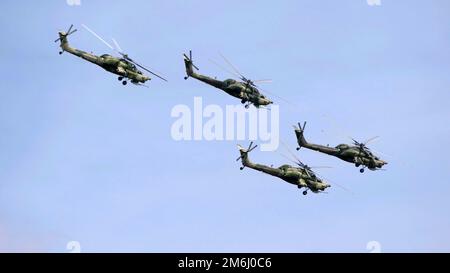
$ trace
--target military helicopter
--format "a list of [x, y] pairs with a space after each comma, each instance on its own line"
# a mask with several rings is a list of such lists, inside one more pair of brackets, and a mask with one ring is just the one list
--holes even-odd
[[249, 159], [248, 154], [249, 153], [254, 150], [258, 145], [254, 146], [252, 141], [247, 149], [246, 149], [238, 145], [240, 156], [235, 160], [237, 161], [242, 160], [242, 165], [239, 170], [243, 170], [246, 167], [277, 177], [291, 184], [296, 185], [299, 189], [304, 188], [303, 195], [307, 194], [308, 190], [310, 190], [314, 193], [324, 192], [326, 188], [331, 187], [330, 185], [326, 183], [313, 172], [311, 167], [304, 164], [297, 158], [297, 162], [293, 162], [299, 166], [291, 166], [286, 164], [281, 166], [277, 168], [270, 167], [265, 165], [252, 163]]
[[82, 26], [104, 43], [110, 48], [122, 56], [120, 57], [116, 57], [106, 54], [99, 56], [71, 47], [68, 42], [67, 37], [77, 31], [77, 29], [72, 30], [73, 26], [72, 24], [66, 32], [59, 31], [59, 38], [54, 41], [56, 42], [60, 41], [60, 46], [62, 50], [59, 52], [60, 56], [63, 52], [67, 52], [99, 66], [110, 72], [119, 76], [118, 79], [124, 85], [126, 85], [128, 80], [135, 85], [142, 85], [151, 78], [143, 74], [144, 73], [137, 68], [138, 67], [167, 82], [167, 80], [141, 65], [132, 59], [125, 53], [123, 53], [116, 41], [113, 39], [114, 44], [116, 45], [117, 49], [114, 48], [103, 39], [85, 25]]
[[350, 163], [354, 163], [356, 167], [362, 166], [359, 172], [363, 173], [366, 167], [370, 170], [383, 170], [382, 167], [388, 163], [380, 159], [372, 153], [366, 145], [377, 138], [379, 136], [371, 138], [364, 142], [359, 142], [353, 139], [352, 140], [354, 145], [340, 144], [335, 147], [326, 146], [308, 143], [303, 136], [306, 124], [304, 121], [303, 128], [299, 122], [298, 127], [294, 126], [296, 136], [299, 147], [297, 147], [297, 151], [302, 147], [330, 155], [334, 156]]
[[210, 77], [195, 73], [193, 68], [199, 71], [198, 67], [193, 64], [192, 51], [190, 51], [188, 56], [183, 53], [187, 76], [183, 78], [186, 80], [190, 77], [194, 78], [224, 91], [228, 94], [241, 100], [241, 104], [245, 104], [245, 108], [248, 108], [252, 103], [257, 109], [261, 106], [265, 106], [273, 103], [273, 102], [260, 93], [256, 84], [257, 83], [271, 81], [269, 80], [265, 80], [253, 81], [245, 77], [222, 55], [221, 55], [228, 64], [232, 67], [235, 72], [231, 72], [225, 69], [225, 70], [239, 78], [242, 81], [237, 81], [233, 79], [227, 79], [223, 81], [217, 80]]

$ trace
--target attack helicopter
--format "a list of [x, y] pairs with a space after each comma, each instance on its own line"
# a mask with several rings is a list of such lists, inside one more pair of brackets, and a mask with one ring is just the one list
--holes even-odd
[[304, 188], [303, 195], [306, 195], [309, 190], [314, 193], [319, 193], [324, 192], [326, 188], [330, 187], [332, 186], [325, 182], [320, 178], [312, 171], [312, 167], [310, 167], [304, 164], [297, 158], [297, 162], [293, 162], [299, 166], [293, 166], [285, 164], [277, 168], [270, 167], [265, 165], [252, 163], [249, 159], [248, 154], [249, 153], [254, 150], [258, 145], [254, 146], [252, 141], [247, 149], [246, 149], [239, 145], [238, 146], [240, 154], [236, 161], [242, 160], [242, 165], [239, 170], [243, 170], [246, 167], [277, 177], [291, 184], [296, 185], [299, 189]]
[[192, 55], [192, 51], [190, 51], [188, 56], [183, 53], [187, 76], [183, 77], [186, 80], [191, 77], [224, 91], [228, 94], [241, 100], [241, 104], [245, 104], [245, 108], [248, 108], [252, 103], [257, 108], [274, 103], [262, 94], [259, 91], [255, 83], [267, 82], [271, 80], [265, 80], [253, 81], [245, 77], [222, 55], [222, 57], [232, 68], [236, 72], [231, 72], [225, 69], [227, 71], [240, 79], [240, 81], [232, 79], [227, 79], [223, 81], [217, 80], [210, 77], [195, 73], [194, 68], [199, 71], [199, 69], [193, 62]]
[[302, 147], [330, 155], [334, 156], [350, 163], [354, 163], [356, 167], [362, 166], [359, 172], [363, 173], [366, 167], [370, 170], [374, 171], [377, 170], [385, 170], [380, 168], [389, 163], [380, 159], [372, 153], [366, 145], [370, 142], [378, 138], [378, 136], [371, 138], [364, 142], [359, 142], [353, 139], [352, 140], [354, 145], [340, 144], [335, 147], [326, 146], [309, 143], [305, 140], [304, 133], [306, 122], [304, 122], [303, 127], [298, 122], [298, 127], [294, 126], [296, 136], [299, 147], [295, 148], [298, 150]]
[[117, 49], [114, 48], [108, 43], [93, 31], [83, 24], [83, 27], [100, 40], [110, 48], [118, 53], [122, 57], [116, 57], [106, 54], [99, 56], [74, 48], [69, 45], [67, 37], [77, 31], [77, 29], [72, 30], [73, 26], [72, 24], [66, 32], [59, 31], [59, 38], [54, 41], [56, 42], [60, 41], [60, 46], [62, 50], [59, 53], [60, 55], [67, 52], [97, 65], [110, 72], [119, 76], [118, 79], [124, 85], [126, 85], [128, 80], [135, 85], [142, 85], [147, 81], [152, 79], [144, 74], [138, 67], [159, 78], [165, 81], [168, 81], [159, 75], [151, 71], [130, 58], [127, 54], [122, 52], [117, 42], [113, 39], [114, 44], [116, 45]]

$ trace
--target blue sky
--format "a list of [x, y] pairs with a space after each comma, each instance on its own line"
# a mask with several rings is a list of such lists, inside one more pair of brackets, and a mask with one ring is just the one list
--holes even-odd
[[[367, 252], [366, 244], [377, 240], [385, 252], [450, 252], [450, 189], [449, 154], [450, 21], [448, 1], [381, 0], [381, 6], [368, 6], [365, 0], [315, 1], [148, 1], [82, 1], [80, 6], [68, 6], [65, 0], [20, 2], [3, 0], [0, 34], [3, 38], [0, 46], [2, 83], [0, 111], [0, 251], [66, 252], [67, 241], [79, 241], [83, 252], [212, 252]], [[333, 145], [348, 142], [347, 135], [363, 140], [378, 135], [382, 137], [370, 146], [388, 155], [387, 172], [368, 172], [362, 175], [350, 164], [305, 149], [295, 153], [309, 165], [328, 165], [334, 168], [319, 171], [326, 177], [352, 190], [354, 195], [333, 186], [327, 194], [303, 196], [295, 187], [275, 178], [247, 169], [240, 172], [235, 141], [173, 141], [170, 134], [172, 122], [171, 109], [178, 104], [192, 105], [194, 96], [202, 96], [204, 104], [226, 105], [239, 103], [236, 99], [192, 79], [184, 81], [184, 67], [181, 54], [193, 49], [195, 61], [203, 73], [223, 78], [230, 77], [209, 62], [209, 58], [218, 60], [221, 51], [250, 77], [274, 79], [265, 88], [297, 105], [280, 104], [280, 136], [294, 148], [295, 140], [291, 125], [299, 121], [308, 120], [305, 136], [311, 141]], [[106, 38], [115, 38], [132, 57], [163, 73], [170, 81], [151, 80], [148, 89], [121, 85], [112, 74], [68, 54], [58, 55], [57, 31], [67, 29], [72, 22], [80, 30], [68, 39], [74, 47], [99, 54], [112, 52], [81, 27], [82, 22]], [[255, 151], [250, 155], [253, 161], [277, 166], [287, 162], [278, 153]]]

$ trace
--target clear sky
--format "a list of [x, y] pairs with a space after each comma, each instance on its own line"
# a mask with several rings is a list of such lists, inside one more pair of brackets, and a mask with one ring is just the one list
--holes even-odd
[[[79, 241], [83, 252], [111, 251], [172, 252], [367, 252], [367, 242], [378, 241], [383, 252], [414, 251], [450, 251], [450, 173], [449, 169], [450, 109], [450, 1], [381, 0], [381, 6], [369, 6], [365, 0], [251, 1], [82, 1], [80, 6], [69, 6], [66, 1], [8, 1], [1, 1], [0, 55], [2, 80], [0, 96], [0, 251], [65, 252], [68, 241]], [[349, 189], [354, 195], [333, 186], [328, 193], [303, 196], [297, 188], [278, 179], [252, 170], [239, 171], [237, 141], [174, 141], [169, 133], [172, 124], [171, 109], [178, 104], [192, 105], [194, 96], [202, 96], [204, 104], [228, 105], [240, 102], [220, 91], [192, 79], [184, 81], [185, 72], [181, 53], [193, 49], [195, 61], [203, 73], [221, 78], [230, 77], [209, 62], [209, 58], [218, 60], [221, 51], [251, 78], [272, 78], [274, 82], [263, 87], [297, 105], [280, 104], [280, 136], [292, 147], [296, 147], [292, 124], [307, 120], [306, 138], [313, 142], [334, 145], [348, 142], [347, 135], [363, 140], [378, 135], [382, 137], [369, 146], [387, 155], [387, 171], [360, 173], [352, 164], [306, 150], [295, 152], [306, 164], [333, 166], [318, 172]], [[113, 53], [80, 26], [84, 23], [108, 39], [115, 38], [132, 57], [161, 72], [169, 79], [168, 83], [153, 79], [147, 88], [121, 85], [114, 75], [68, 54], [58, 55], [57, 31], [67, 29], [72, 22], [80, 30], [68, 38], [72, 46], [98, 54]], [[253, 161], [277, 166], [288, 162], [277, 153], [254, 150], [250, 156]]]

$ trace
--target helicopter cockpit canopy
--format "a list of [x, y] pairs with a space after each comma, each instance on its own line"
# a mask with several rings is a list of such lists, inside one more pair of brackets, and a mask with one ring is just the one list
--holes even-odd
[[340, 150], [344, 150], [349, 148], [349, 145], [345, 144], [340, 144], [335, 147], [335, 148]]
[[103, 58], [107, 58], [112, 56], [108, 54], [104, 54], [99, 57]]
[[226, 86], [228, 86], [236, 83], [236, 80], [231, 79], [227, 79], [223, 81]]
[[131, 62], [123, 58], [122, 57], [121, 61], [124, 62], [133, 69], [136, 69], [136, 66]]
[[281, 165], [281, 166], [277, 168], [284, 171], [285, 171], [290, 168], [291, 168], [291, 166], [286, 164], [283, 165]]
[[379, 159], [377, 157], [373, 155], [371, 151], [367, 149], [365, 149], [366, 154], [369, 156], [373, 157], [375, 159]]

